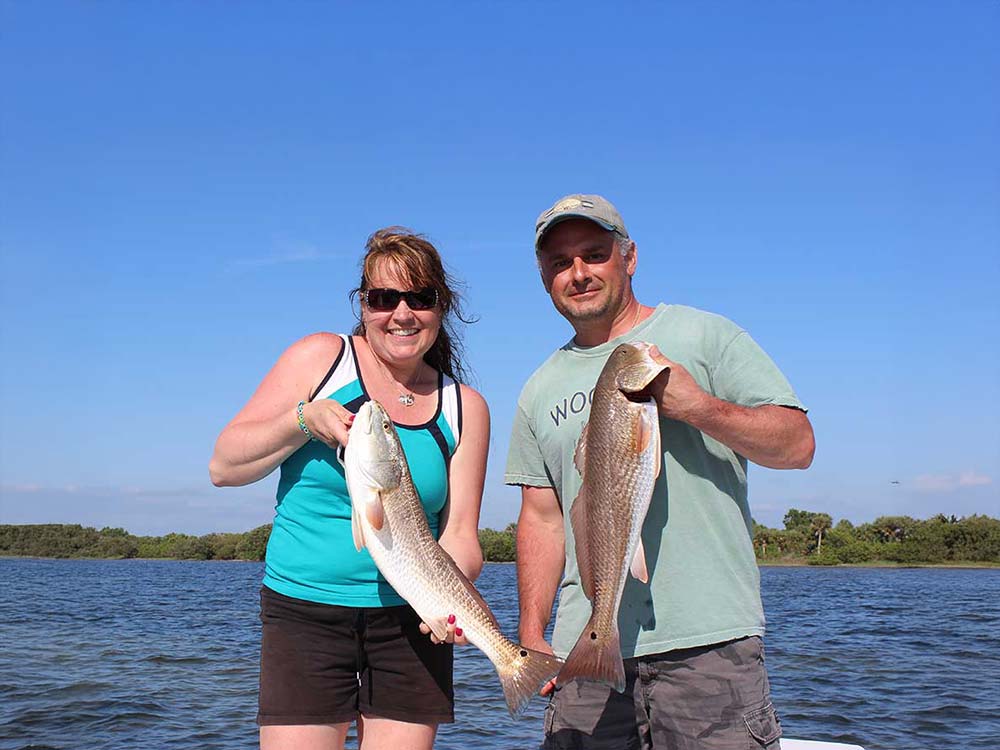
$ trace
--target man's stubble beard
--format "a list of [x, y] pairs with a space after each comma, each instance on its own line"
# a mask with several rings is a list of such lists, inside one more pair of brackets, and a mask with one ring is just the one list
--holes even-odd
[[620, 307], [625, 297], [625, 289], [616, 301], [610, 294], [603, 299], [595, 302], [593, 307], [585, 306], [581, 309], [568, 303], [565, 299], [553, 298], [553, 303], [559, 313], [571, 323], [578, 322], [584, 323], [602, 319], [615, 312], [616, 304]]

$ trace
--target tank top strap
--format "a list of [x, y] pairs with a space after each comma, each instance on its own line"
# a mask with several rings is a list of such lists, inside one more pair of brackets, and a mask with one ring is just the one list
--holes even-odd
[[439, 396], [440, 410], [454, 437], [456, 448], [460, 441], [462, 425], [462, 405], [460, 384], [448, 376], [442, 374]]
[[344, 334], [338, 334], [343, 343], [341, 351], [333, 363], [310, 399], [312, 401], [328, 397], [346, 384], [358, 379], [355, 355], [351, 338]]

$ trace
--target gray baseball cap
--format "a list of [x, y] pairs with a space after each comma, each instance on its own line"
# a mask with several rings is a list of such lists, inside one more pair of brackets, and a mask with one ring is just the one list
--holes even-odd
[[555, 225], [568, 219], [579, 218], [591, 220], [609, 231], [616, 231], [628, 237], [622, 218], [614, 205], [600, 195], [592, 194], [571, 194], [560, 199], [549, 208], [540, 214], [536, 221], [535, 249], [537, 253], [545, 233]]

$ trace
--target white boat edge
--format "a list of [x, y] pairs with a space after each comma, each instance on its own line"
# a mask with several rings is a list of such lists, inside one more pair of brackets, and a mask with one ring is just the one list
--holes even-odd
[[781, 750], [865, 750], [861, 746], [849, 744], [804, 740], [788, 738], [782, 737], [780, 741]]

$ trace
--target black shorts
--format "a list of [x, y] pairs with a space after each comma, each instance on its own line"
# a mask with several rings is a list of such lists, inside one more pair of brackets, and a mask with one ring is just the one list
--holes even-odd
[[291, 598], [262, 586], [261, 595], [262, 633], [258, 725], [334, 724], [352, 721], [360, 714], [422, 724], [454, 722], [454, 697], [452, 679], [453, 645], [436, 645], [418, 629], [420, 618], [411, 607], [359, 608], [323, 604]]

